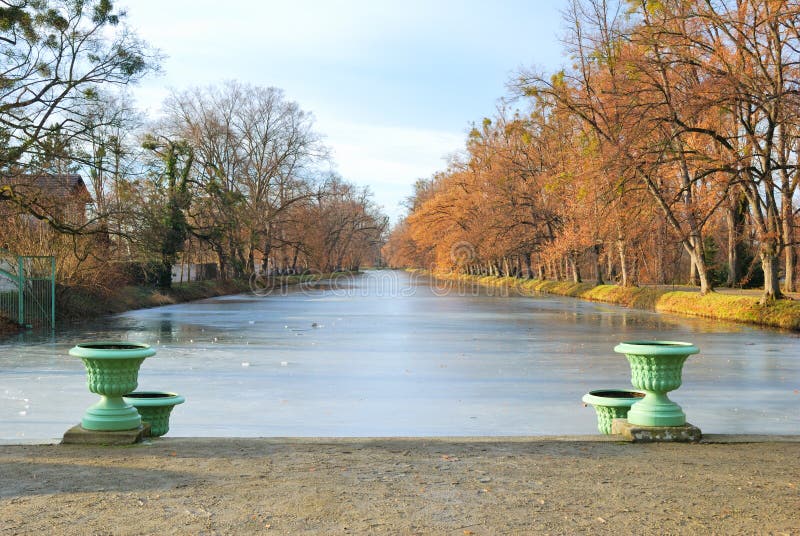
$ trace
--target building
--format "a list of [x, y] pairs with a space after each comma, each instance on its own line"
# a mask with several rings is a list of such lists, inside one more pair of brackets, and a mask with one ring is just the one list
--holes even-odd
[[0, 187], [9, 186], [13, 189], [13, 195], [21, 201], [22, 207], [18, 204], [1, 208], [3, 215], [33, 213], [51, 218], [61, 224], [72, 226], [80, 226], [87, 223], [88, 208], [94, 202], [81, 174], [27, 174], [11, 178], [0, 178]]

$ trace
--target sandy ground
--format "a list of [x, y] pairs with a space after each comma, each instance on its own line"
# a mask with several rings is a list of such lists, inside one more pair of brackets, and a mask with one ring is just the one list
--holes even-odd
[[131, 447], [39, 446], [0, 446], [0, 534], [446, 534], [463, 535], [540, 534], [800, 534], [800, 444], [797, 438], [717, 438], [702, 444], [625, 444], [599, 438], [345, 439], [162, 439]]

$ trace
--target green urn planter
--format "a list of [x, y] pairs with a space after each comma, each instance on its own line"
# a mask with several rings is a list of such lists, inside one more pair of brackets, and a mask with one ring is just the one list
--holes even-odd
[[644, 398], [632, 405], [628, 414], [628, 423], [642, 426], [681, 426], [686, 424], [686, 418], [682, 409], [668, 398], [667, 393], [680, 387], [682, 380], [681, 375], [683, 365], [688, 356], [700, 352], [692, 343], [667, 341], [629, 341], [620, 343], [614, 348], [615, 352], [625, 354], [631, 368], [631, 383], [637, 389], [643, 390], [646, 394]]
[[82, 359], [87, 371], [87, 385], [91, 392], [101, 395], [101, 399], [86, 410], [81, 422], [83, 428], [89, 430], [108, 431], [131, 430], [141, 426], [141, 418], [135, 407], [123, 400], [123, 395], [132, 391], [137, 387], [139, 368], [144, 359], [157, 353], [149, 345], [124, 341], [100, 341], [102, 342], [82, 343], [70, 349], [69, 354]]
[[612, 420], [616, 418], [626, 418], [632, 405], [643, 398], [645, 394], [644, 392], [624, 389], [606, 389], [604, 390], [594, 390], [583, 396], [582, 400], [585, 404], [592, 405], [595, 409], [597, 415], [598, 429], [602, 434], [611, 434]]
[[163, 392], [154, 392], [133, 392], [125, 395], [123, 400], [133, 405], [141, 416], [143, 422], [151, 423], [150, 436], [159, 437], [165, 435], [169, 430], [169, 418], [174, 406], [184, 402], [185, 398], [175, 393]]

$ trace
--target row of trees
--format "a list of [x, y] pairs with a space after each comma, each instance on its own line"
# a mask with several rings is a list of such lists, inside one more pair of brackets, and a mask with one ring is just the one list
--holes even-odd
[[523, 111], [501, 107], [496, 117], [471, 130], [464, 155], [455, 159], [447, 170], [426, 181], [420, 181], [410, 201], [408, 217], [393, 232], [385, 252], [392, 264], [432, 266], [478, 273], [499, 273], [580, 280], [587, 271], [599, 282], [612, 278], [622, 284], [690, 282], [706, 293], [716, 284], [743, 285], [763, 282], [765, 301], [781, 296], [780, 278], [786, 291], [796, 291], [798, 147], [800, 131], [800, 5], [789, 0], [570, 0], [564, 13], [568, 29], [565, 41], [572, 66], [551, 75], [524, 70], [510, 84], [513, 99], [525, 105]]
[[[163, 105], [163, 117], [147, 124], [125, 93], [126, 86], [158, 69], [159, 55], [125, 25], [125, 13], [115, 9], [110, 0], [0, 0], [0, 177], [0, 207], [7, 224], [0, 231], [0, 241], [15, 253], [58, 255], [61, 279], [66, 283], [112, 285], [131, 262], [154, 269], [162, 286], [169, 286], [173, 265], [181, 261], [216, 262], [223, 277], [242, 277], [261, 270], [289, 272], [354, 268], [377, 259], [386, 222], [366, 189], [356, 188], [331, 171], [331, 159], [313, 125], [313, 118], [279, 90], [234, 82], [173, 92]], [[57, 203], [44, 203], [51, 193], [38, 188], [42, 174], [62, 176], [79, 172], [87, 181], [92, 199], [90, 218], [67, 216]]]

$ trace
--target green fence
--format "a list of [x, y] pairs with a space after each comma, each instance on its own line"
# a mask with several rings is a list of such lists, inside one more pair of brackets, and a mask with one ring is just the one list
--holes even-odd
[[4, 250], [0, 250], [0, 313], [22, 325], [37, 328], [53, 328], [55, 324], [55, 258], [51, 256], [15, 256]]

